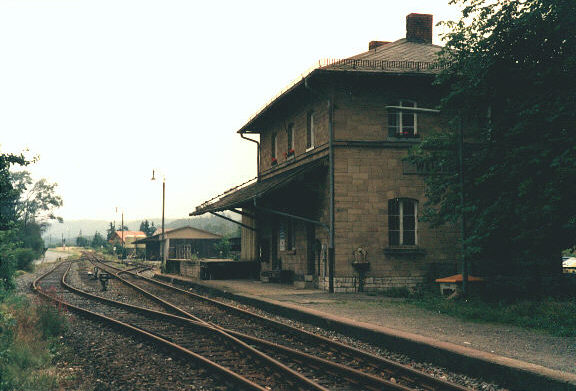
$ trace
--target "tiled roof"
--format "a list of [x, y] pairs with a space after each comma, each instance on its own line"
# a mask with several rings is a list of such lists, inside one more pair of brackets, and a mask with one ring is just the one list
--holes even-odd
[[437, 62], [438, 54], [442, 48], [440, 46], [426, 43], [408, 41], [407, 39], [403, 38], [349, 58], [341, 60], [335, 60], [331, 63], [320, 68], [321, 70], [361, 71], [365, 71], [385, 73], [415, 73], [434, 74], [439, 73], [441, 69]]
[[349, 58], [352, 59], [363, 59], [374, 60], [397, 61], [428, 62], [435, 62], [438, 54], [443, 47], [432, 44], [408, 41], [407, 39], [403, 38], [357, 55]]
[[334, 59], [320, 60], [315, 67], [311, 68], [285, 88], [280, 93], [267, 103], [254, 115], [248, 121], [243, 127], [238, 130], [239, 133], [252, 132], [251, 126], [257, 118], [266, 112], [282, 98], [294, 93], [298, 89], [303, 88], [305, 79], [321, 72], [359, 72], [389, 74], [393, 75], [404, 74], [436, 75], [443, 69], [437, 62], [439, 53], [443, 47], [429, 43], [415, 42], [403, 38], [398, 40], [345, 59]]

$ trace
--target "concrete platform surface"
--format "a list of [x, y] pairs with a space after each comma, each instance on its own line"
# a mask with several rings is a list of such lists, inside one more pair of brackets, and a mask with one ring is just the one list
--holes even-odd
[[[334, 328], [338, 331], [351, 332], [363, 339], [374, 340], [391, 350], [398, 346], [398, 351], [421, 357], [456, 370], [465, 370], [468, 364], [473, 371], [494, 375], [493, 381], [511, 380], [506, 385], [513, 389], [543, 389], [576, 390], [576, 338], [557, 337], [513, 326], [465, 321], [422, 309], [404, 302], [404, 300], [363, 294], [333, 294], [313, 289], [297, 289], [290, 285], [244, 280], [214, 280], [206, 281], [171, 275], [166, 277], [179, 280], [215, 293], [238, 299], [248, 304], [258, 304], [273, 312]], [[540, 376], [544, 382], [538, 386]], [[534, 387], [525, 385], [534, 383]]]

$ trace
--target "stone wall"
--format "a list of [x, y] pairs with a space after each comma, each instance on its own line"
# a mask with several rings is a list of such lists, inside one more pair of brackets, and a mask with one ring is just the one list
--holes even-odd
[[283, 154], [288, 151], [288, 139], [287, 130], [289, 125], [293, 123], [294, 134], [293, 138], [295, 151], [294, 158], [301, 156], [310, 152], [306, 150], [307, 116], [310, 111], [314, 111], [314, 121], [315, 137], [314, 148], [325, 146], [328, 142], [328, 114], [327, 105], [325, 100], [319, 100], [288, 114], [280, 120], [272, 124], [267, 128], [262, 130], [260, 137], [260, 146], [261, 150], [260, 165], [259, 171], [261, 174], [272, 169], [272, 135], [277, 134], [277, 159], [279, 165], [291, 159]]
[[[434, 278], [456, 272], [456, 267], [459, 256], [459, 235], [457, 227], [449, 226], [432, 229], [425, 222], [418, 222], [416, 246], [389, 246], [388, 201], [397, 198], [417, 199], [419, 216], [426, 201], [423, 177], [405, 169], [403, 160], [411, 146], [417, 144], [421, 138], [446, 126], [445, 119], [435, 113], [417, 113], [417, 137], [410, 139], [390, 137], [387, 127], [387, 105], [396, 105], [399, 99], [412, 99], [422, 108], [435, 108], [437, 101], [431, 88], [423, 84], [429, 81], [416, 78], [391, 78], [376, 84], [343, 84], [335, 92], [334, 130], [335, 140], [334, 154], [335, 212], [335, 292], [352, 292], [357, 290], [357, 276], [352, 266], [353, 252], [358, 247], [367, 248], [370, 266], [363, 290], [372, 291], [403, 287], [413, 288]], [[269, 177], [299, 164], [306, 155], [306, 114], [313, 109], [315, 113], [316, 146], [328, 143], [328, 108], [325, 99], [318, 100], [282, 117], [261, 134], [261, 176]], [[297, 281], [309, 275], [307, 260], [308, 243], [305, 223], [297, 222], [295, 226], [295, 247], [278, 253], [282, 260], [282, 269], [293, 271]], [[320, 289], [328, 289], [328, 279], [325, 258], [328, 245], [328, 232], [320, 226], [314, 226], [315, 236], [323, 249], [319, 269], [316, 261], [314, 274]], [[318, 181], [321, 196], [317, 211], [307, 216], [329, 224], [329, 175]], [[283, 155], [287, 143], [286, 126], [293, 122], [296, 157], [292, 165]], [[271, 167], [271, 135], [274, 131], [278, 136], [278, 167]], [[265, 230], [273, 230], [275, 225], [266, 218], [260, 227], [266, 236], [271, 234]], [[261, 270], [268, 270], [271, 264], [264, 264]], [[323, 146], [321, 150], [323, 156], [328, 152]]]

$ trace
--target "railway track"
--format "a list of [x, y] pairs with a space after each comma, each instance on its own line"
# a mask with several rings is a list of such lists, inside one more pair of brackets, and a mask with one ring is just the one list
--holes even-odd
[[[255, 314], [204, 296], [199, 295], [162, 282], [137, 275], [137, 269], [127, 270], [119, 269], [107, 264], [103, 264], [93, 257], [91, 261], [116, 274], [120, 281], [133, 287], [165, 307], [167, 311], [177, 312], [182, 316], [220, 328], [266, 353], [279, 359], [297, 371], [306, 372], [303, 368], [315, 367], [332, 376], [344, 377], [352, 384], [358, 384], [363, 389], [413, 389], [443, 391], [463, 391], [468, 389], [461, 386], [438, 379], [403, 365], [320, 336]], [[318, 375], [305, 373], [313, 377]]]
[[111, 324], [150, 340], [189, 358], [217, 373], [231, 389], [250, 390], [329, 390], [318, 383], [305, 377], [234, 337], [216, 328], [184, 318], [100, 297], [72, 286], [66, 280], [72, 264], [68, 262], [61, 264], [33, 282], [33, 289], [43, 296], [72, 310]]
[[[394, 390], [403, 391], [414, 390], [409, 388], [342, 366], [295, 351], [277, 346], [241, 333], [219, 329], [223, 332], [253, 345], [263, 344], [267, 349], [267, 353], [286, 364], [301, 376], [319, 384], [323, 389], [338, 390]], [[186, 319], [167, 313], [160, 314], [166, 318], [172, 318], [176, 321], [187, 321], [193, 324], [202, 324], [206, 327], [212, 328], [215, 326], [181, 310], [177, 310], [189, 318], [193, 318], [194, 320]], [[150, 299], [161, 303], [166, 306], [168, 311], [174, 311], [175, 307], [152, 296]], [[121, 277], [110, 281], [115, 284], [109, 291], [122, 287], [117, 281], [122, 281]], [[88, 268], [83, 268], [84, 272], [76, 273], [80, 276], [87, 275]], [[100, 265], [100, 268], [111, 270], [109, 266]], [[139, 305], [150, 305], [140, 299]], [[137, 311], [147, 311], [143, 307], [138, 307]], [[114, 296], [126, 297], [124, 294], [114, 294]], [[99, 296], [97, 300], [109, 300]], [[134, 307], [126, 303], [130, 307]]]

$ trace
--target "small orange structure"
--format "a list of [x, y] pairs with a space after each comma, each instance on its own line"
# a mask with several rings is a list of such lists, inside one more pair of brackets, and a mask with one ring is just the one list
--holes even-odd
[[[440, 284], [440, 291], [443, 296], [448, 296], [456, 292], [460, 292], [462, 286], [463, 278], [462, 274], [457, 274], [450, 276], [446, 277], [437, 279], [434, 281]], [[479, 283], [484, 282], [484, 278], [468, 275], [468, 283], [478, 284]]]

